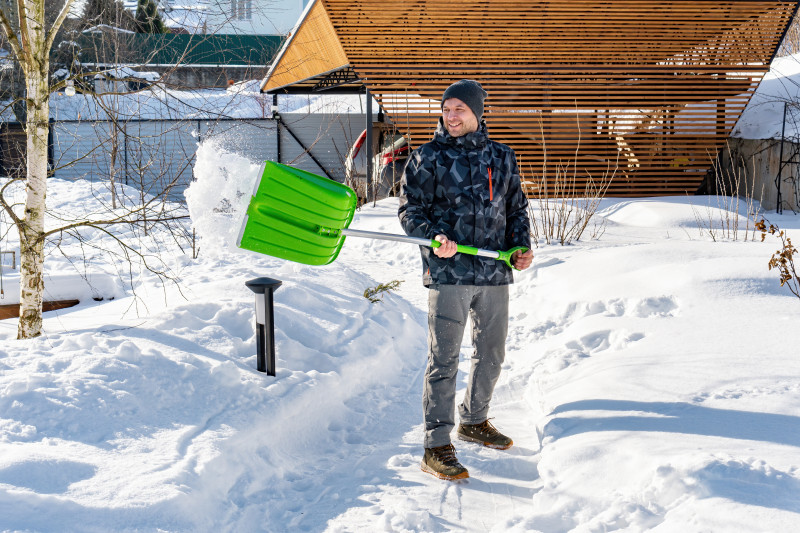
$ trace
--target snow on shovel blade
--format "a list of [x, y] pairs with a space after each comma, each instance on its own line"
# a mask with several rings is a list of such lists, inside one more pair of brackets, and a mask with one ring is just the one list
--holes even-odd
[[237, 245], [241, 248], [276, 257], [310, 265], [324, 265], [333, 262], [337, 257], [344, 242], [344, 236], [340, 231], [348, 227], [353, 218], [357, 202], [356, 194], [351, 188], [329, 179], [298, 169], [266, 160], [260, 180], [256, 184], [241, 228]]

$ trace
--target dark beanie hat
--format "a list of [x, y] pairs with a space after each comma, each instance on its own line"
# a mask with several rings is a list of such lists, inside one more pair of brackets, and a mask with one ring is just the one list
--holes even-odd
[[466, 104], [473, 112], [479, 121], [481, 120], [484, 108], [484, 101], [488, 94], [477, 81], [464, 79], [454, 83], [447, 88], [443, 94], [441, 104], [443, 108], [444, 101], [450, 98], [457, 98]]

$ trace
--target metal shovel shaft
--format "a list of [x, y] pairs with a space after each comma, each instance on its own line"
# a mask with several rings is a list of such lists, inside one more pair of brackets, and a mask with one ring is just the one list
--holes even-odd
[[[344, 228], [340, 232], [346, 236], [359, 237], [402, 242], [431, 247], [438, 247], [438, 241], [422, 238], [401, 235]], [[458, 245], [458, 251], [464, 253], [495, 259], [501, 259], [501, 254], [497, 251], [489, 250], [460, 245]]]

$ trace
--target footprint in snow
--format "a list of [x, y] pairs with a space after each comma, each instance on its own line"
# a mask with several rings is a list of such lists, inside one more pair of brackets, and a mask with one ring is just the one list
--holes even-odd
[[643, 299], [636, 304], [632, 312], [633, 315], [641, 318], [662, 317], [669, 317], [676, 316], [679, 307], [675, 298], [668, 296], [654, 297]]
[[623, 330], [601, 330], [583, 336], [580, 339], [568, 342], [565, 345], [568, 349], [580, 352], [585, 356], [593, 355], [600, 352], [610, 349], [619, 350], [623, 349], [632, 343], [640, 340], [644, 338], [644, 333], [633, 333]]

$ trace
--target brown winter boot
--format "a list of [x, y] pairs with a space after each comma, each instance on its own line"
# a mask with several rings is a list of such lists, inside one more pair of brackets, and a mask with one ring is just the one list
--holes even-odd
[[432, 448], [426, 448], [421, 465], [422, 470], [444, 480], [453, 480], [464, 479], [469, 477], [468, 471], [458, 461], [455, 454], [455, 450], [451, 443], [443, 446]]
[[465, 424], [460, 424], [457, 430], [457, 435], [459, 439], [478, 443], [491, 448], [503, 450], [510, 448], [513, 444], [513, 440], [499, 432], [488, 420], [478, 424], [471, 425]]

